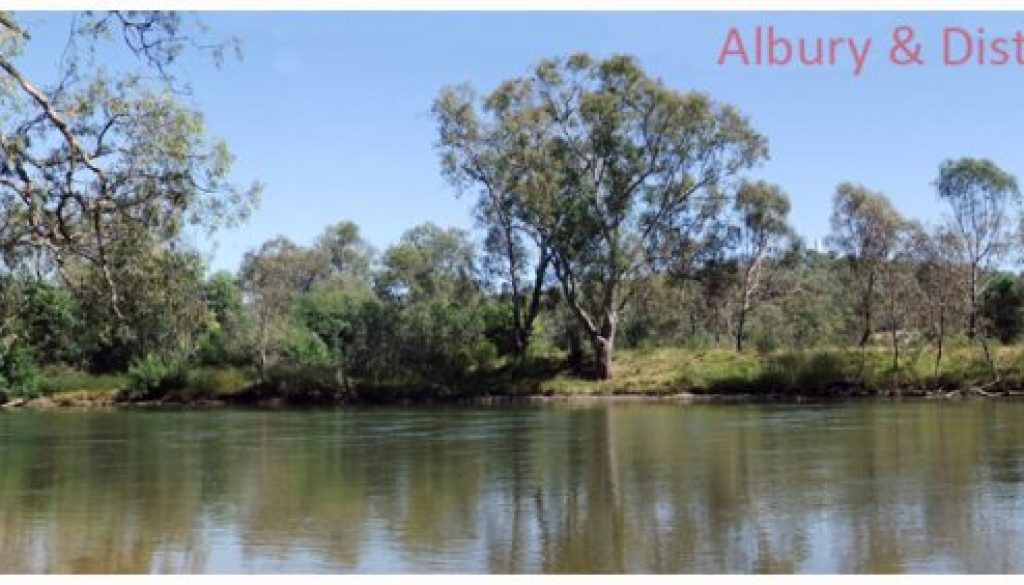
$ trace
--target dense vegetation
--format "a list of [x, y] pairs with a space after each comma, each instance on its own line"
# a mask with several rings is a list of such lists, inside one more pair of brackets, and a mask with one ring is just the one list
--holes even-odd
[[58, 83], [38, 87], [15, 68], [16, 58], [30, 37], [9, 14], [0, 22], [0, 66], [3, 70], [0, 187], [0, 390], [10, 397], [109, 387], [131, 400], [216, 397], [310, 401], [375, 400], [489, 393], [682, 390], [811, 393], [977, 388], [986, 391], [1019, 387], [1024, 363], [1013, 346], [1024, 331], [1024, 280], [1005, 269], [1021, 257], [1020, 193], [1014, 176], [987, 160], [962, 158], [941, 162], [933, 184], [947, 220], [931, 227], [901, 215], [886, 196], [854, 182], [841, 182], [834, 191], [830, 236], [823, 246], [804, 243], [787, 222], [791, 203], [783, 187], [757, 180], [754, 169], [768, 154], [768, 142], [733, 106], [667, 87], [626, 56], [597, 59], [584, 55], [543, 61], [526, 76], [507, 81], [482, 98], [465, 85], [443, 89], [434, 105], [442, 170], [456, 193], [474, 197], [477, 234], [427, 223], [412, 228], [385, 250], [374, 249], [350, 220], [332, 224], [308, 247], [279, 236], [249, 251], [237, 271], [209, 273], [201, 256], [183, 243], [185, 228], [214, 230], [245, 218], [256, 201], [260, 186], [240, 188], [226, 181], [232, 160], [226, 146], [206, 136], [201, 115], [181, 103], [172, 65], [184, 47], [224, 47], [196, 41], [186, 19], [175, 13], [111, 13], [80, 16], [72, 33], [79, 47], [119, 39], [153, 75], [105, 72], [90, 60], [90, 49], [66, 59]]

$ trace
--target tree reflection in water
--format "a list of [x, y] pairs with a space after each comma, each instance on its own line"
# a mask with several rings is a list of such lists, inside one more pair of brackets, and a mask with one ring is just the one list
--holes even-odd
[[878, 401], [826, 405], [677, 406], [662, 403], [486, 409], [376, 409], [322, 412], [89, 412], [11, 413], [0, 416], [0, 570], [7, 572], [434, 572], [884, 572], [929, 571], [1011, 572], [1024, 570], [1024, 561], [1016, 554], [1024, 540], [1024, 403], [999, 401], [897, 403]]

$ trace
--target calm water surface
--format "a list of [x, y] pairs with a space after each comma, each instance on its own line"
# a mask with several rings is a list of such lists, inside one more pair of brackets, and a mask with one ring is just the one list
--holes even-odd
[[646, 404], [477, 409], [386, 409], [322, 412], [72, 412], [0, 414], [0, 572], [738, 572], [1024, 572], [1024, 402], [990, 401], [962, 402], [861, 402], [827, 405], [682, 406]]

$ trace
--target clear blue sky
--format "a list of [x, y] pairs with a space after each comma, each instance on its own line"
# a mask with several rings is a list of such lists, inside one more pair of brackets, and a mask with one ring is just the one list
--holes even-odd
[[[1024, 66], [947, 68], [937, 62], [943, 26], [985, 27], [988, 37], [1024, 29], [1024, 14], [916, 13], [791, 14], [771, 13], [207, 13], [203, 18], [215, 31], [239, 36], [245, 43], [245, 59], [220, 69], [189, 60], [186, 74], [195, 88], [194, 104], [205, 112], [212, 132], [227, 139], [238, 159], [233, 177], [242, 184], [257, 178], [267, 184], [262, 206], [243, 228], [217, 233], [217, 245], [198, 243], [212, 253], [213, 267], [234, 269], [244, 251], [279, 233], [308, 244], [326, 225], [345, 218], [358, 222], [373, 245], [382, 248], [421, 221], [471, 228], [467, 200], [458, 200], [440, 175], [430, 105], [442, 86], [466, 81], [485, 91], [506, 78], [523, 73], [540, 58], [582, 50], [598, 55], [635, 54], [649, 71], [679, 90], [699, 89], [739, 107], [770, 140], [771, 160], [750, 174], [781, 184], [793, 198], [792, 223], [810, 241], [827, 233], [830, 197], [838, 181], [853, 180], [886, 193], [905, 214], [935, 221], [941, 212], [930, 185], [943, 158], [965, 155], [989, 157], [1024, 179]], [[832, 68], [750, 68], [716, 65], [717, 56], [730, 26], [738, 26], [747, 35], [755, 25], [772, 25], [790, 37], [873, 37], [875, 45], [864, 72], [854, 78], [848, 58]], [[67, 24], [67, 15], [34, 13], [20, 18], [42, 26], [26, 60], [42, 72]], [[886, 61], [893, 27], [904, 24], [916, 27], [928, 65], [918, 68], [898, 68]]]

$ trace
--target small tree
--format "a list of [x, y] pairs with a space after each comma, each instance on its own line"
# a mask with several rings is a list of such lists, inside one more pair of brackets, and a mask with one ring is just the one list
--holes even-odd
[[935, 185], [940, 199], [949, 204], [951, 230], [961, 240], [957, 248], [961, 254], [959, 261], [967, 267], [965, 287], [967, 298], [967, 335], [979, 339], [994, 379], [998, 379], [998, 374], [984, 335], [978, 335], [978, 323], [980, 299], [999, 262], [1007, 257], [1014, 237], [1019, 231], [1020, 191], [1015, 177], [987, 159], [963, 158], [955, 160], [947, 160], [941, 165]]
[[861, 328], [858, 345], [863, 348], [869, 340], [873, 330], [874, 314], [880, 288], [880, 273], [886, 263], [892, 260], [904, 221], [883, 194], [871, 191], [860, 185], [845, 182], [838, 186], [833, 199], [833, 209], [831, 217], [831, 233], [828, 238], [829, 244], [849, 262], [856, 283], [857, 308], [861, 321]]
[[1005, 274], [1001, 274], [989, 282], [982, 295], [979, 311], [988, 333], [995, 336], [1003, 343], [1009, 343], [1019, 339], [1024, 329], [1024, 291], [1018, 278]]
[[963, 296], [960, 291], [963, 282], [962, 267], [958, 262], [961, 253], [958, 251], [959, 239], [947, 229], [940, 227], [929, 232], [922, 230], [914, 232], [911, 244], [913, 248], [916, 287], [922, 294], [923, 303], [917, 305], [920, 317], [936, 346], [934, 376], [940, 376], [943, 356], [944, 343], [952, 316], [961, 312], [963, 307]]
[[289, 313], [297, 296], [311, 291], [314, 284], [326, 278], [329, 270], [323, 256], [297, 245], [282, 236], [266, 242], [258, 249], [247, 252], [241, 265], [239, 280], [255, 313], [256, 337], [255, 345], [257, 366], [261, 375], [265, 374], [273, 349], [281, 344], [287, 332]]
[[770, 269], [770, 254], [777, 251], [783, 241], [791, 232], [787, 220], [790, 205], [787, 195], [777, 186], [761, 181], [754, 183], [744, 182], [737, 191], [734, 208], [739, 220], [738, 241], [738, 259], [740, 266], [740, 281], [735, 332], [735, 351], [742, 351], [745, 331], [748, 314], [757, 303], [764, 274]]

